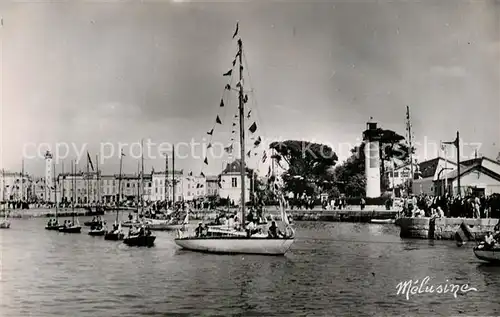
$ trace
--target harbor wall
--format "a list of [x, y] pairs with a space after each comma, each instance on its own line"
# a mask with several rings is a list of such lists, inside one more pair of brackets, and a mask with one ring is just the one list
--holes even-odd
[[470, 231], [475, 239], [482, 239], [488, 231], [493, 231], [494, 227], [498, 222], [498, 219], [492, 218], [482, 219], [460, 218], [436, 218], [432, 219], [428, 217], [423, 217], [421, 218], [400, 218], [397, 223], [400, 227], [400, 237], [403, 238], [429, 239], [440, 240], [453, 240], [457, 231], [462, 223], [463, 221], [470, 229]]

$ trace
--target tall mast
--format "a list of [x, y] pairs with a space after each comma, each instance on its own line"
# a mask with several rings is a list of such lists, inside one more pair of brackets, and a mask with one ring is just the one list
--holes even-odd
[[141, 179], [140, 177], [141, 185], [141, 192], [140, 190], [141, 195], [140, 199], [141, 203], [141, 211], [143, 211], [144, 203], [143, 199], [144, 197], [144, 183], [143, 179], [144, 173], [144, 164], [143, 145], [143, 141], [141, 138]]
[[244, 113], [243, 88], [243, 68], [242, 57], [243, 51], [241, 38], [238, 39], [239, 65], [240, 65], [239, 70], [239, 112], [240, 134], [241, 162], [240, 170], [241, 182], [241, 218], [242, 228], [245, 229], [245, 136]]
[[74, 222], [74, 208], [76, 197], [75, 189], [76, 175], [76, 168], [75, 168], [73, 160], [71, 161], [72, 187], [72, 218]]
[[24, 201], [24, 157], [22, 160], [22, 164], [21, 181], [21, 201]]
[[55, 217], [57, 221], [58, 204], [57, 201], [57, 183], [55, 170], [56, 168], [55, 164], [53, 164], [53, 170], [54, 186], [54, 190], [55, 196], [54, 194], [55, 206]]
[[6, 191], [5, 182], [5, 170], [6, 169], [2, 168], [2, 204], [4, 212], [6, 210], [5, 197], [5, 189]]
[[167, 194], [168, 190], [167, 182], [168, 170], [168, 155], [169, 154], [165, 153], [165, 169], [164, 186], [164, 199], [168, 206]]
[[62, 187], [61, 202], [63, 202], [65, 197], [65, 184], [64, 167], [64, 161], [60, 162], [62, 163]]
[[456, 136], [455, 145], [457, 149], [457, 180], [458, 192], [458, 196], [461, 197], [461, 189], [460, 168], [460, 144], [459, 131], [457, 131]]
[[412, 149], [412, 134], [411, 129], [410, 110], [408, 105], [407, 108], [406, 115], [407, 123], [406, 121], [408, 136], [409, 147], [410, 165], [410, 175], [412, 182], [414, 178], [413, 158]]
[[118, 218], [120, 202], [121, 194], [121, 187], [122, 169], [122, 164], [123, 152], [121, 152], [120, 155], [120, 164], [119, 171], [118, 188], [118, 193], [117, 206], [116, 221], [118, 224]]
[[99, 171], [99, 159], [97, 154], [96, 157], [96, 188], [97, 194], [96, 192], [97, 200], [97, 205], [100, 205], [100, 188]]
[[173, 189], [172, 194], [173, 192], [172, 203], [172, 208], [176, 207], [175, 206], [175, 190], [176, 186], [175, 181], [175, 145], [172, 150], [172, 183]]
[[90, 195], [89, 178], [89, 157], [87, 154], [87, 172], [86, 179], [87, 189], [86, 193], [87, 199], [87, 206], [90, 206]]

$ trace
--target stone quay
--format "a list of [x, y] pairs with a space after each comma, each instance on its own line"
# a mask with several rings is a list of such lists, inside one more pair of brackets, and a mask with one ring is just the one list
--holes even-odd
[[455, 234], [459, 229], [461, 224], [464, 223], [470, 228], [470, 231], [475, 239], [483, 239], [486, 234], [490, 231], [492, 232], [499, 219], [491, 218], [476, 219], [470, 218], [437, 218], [424, 217], [420, 218], [398, 218], [397, 223], [401, 228], [400, 235], [401, 238], [427, 239], [436, 240], [451, 240], [455, 239]]

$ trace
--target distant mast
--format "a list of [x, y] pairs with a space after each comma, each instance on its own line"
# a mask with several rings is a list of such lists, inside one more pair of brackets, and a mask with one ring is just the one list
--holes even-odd
[[414, 178], [413, 153], [412, 152], [413, 137], [411, 129], [412, 128], [410, 116], [410, 110], [409, 106], [406, 106], [406, 125], [408, 136], [409, 151], [410, 165], [410, 175], [412, 182]]

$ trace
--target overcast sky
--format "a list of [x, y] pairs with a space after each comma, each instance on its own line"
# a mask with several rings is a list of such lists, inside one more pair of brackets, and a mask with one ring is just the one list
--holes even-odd
[[[420, 146], [418, 154], [420, 160], [434, 157], [440, 140], [452, 141], [458, 129], [465, 143], [483, 143], [478, 153], [495, 158], [500, 150], [500, 3], [493, 1], [303, 1], [286, 1], [274, 2], [258, 0], [245, 2], [146, 1], [142, 4], [98, 2], [79, 4], [33, 3], [3, 4], [0, 11], [3, 17], [2, 39], [2, 163], [8, 170], [20, 170], [23, 144], [67, 142], [81, 146], [86, 142], [93, 158], [98, 152], [100, 142], [130, 143], [149, 138], [155, 142], [187, 142], [205, 139], [219, 113], [224, 125], [216, 126], [214, 139], [229, 144], [232, 119], [237, 110], [236, 98], [231, 98], [225, 108], [218, 107], [228, 78], [221, 75], [230, 68], [237, 48], [232, 36], [238, 19], [248, 67], [245, 67], [246, 89], [254, 91], [249, 94], [248, 110], [253, 109], [249, 123], [257, 121], [258, 129], [255, 135], [267, 140], [280, 139], [303, 139], [332, 145], [342, 160], [349, 156], [347, 144], [356, 145], [371, 115], [381, 126], [405, 135], [405, 106], [410, 105], [415, 141], [429, 143], [426, 149]], [[175, 166], [199, 174], [204, 160], [178, 159]], [[41, 176], [45, 167], [42, 159], [25, 159], [25, 169]], [[163, 159], [146, 158], [146, 171], [163, 169]], [[221, 161], [209, 157], [209, 166], [204, 168], [205, 175], [220, 171]], [[117, 155], [102, 167], [106, 173], [118, 173], [118, 160]], [[136, 170], [138, 161], [126, 156], [123, 164], [130, 173]], [[464, 146], [464, 155], [472, 156], [473, 146]]]

